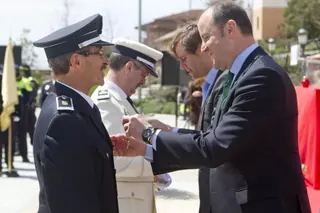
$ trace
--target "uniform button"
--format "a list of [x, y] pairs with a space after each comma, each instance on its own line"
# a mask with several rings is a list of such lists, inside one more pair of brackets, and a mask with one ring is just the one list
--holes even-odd
[[134, 197], [134, 192], [133, 193], [132, 191], [131, 196]]
[[106, 157], [109, 158], [109, 154], [107, 153], [106, 152]]

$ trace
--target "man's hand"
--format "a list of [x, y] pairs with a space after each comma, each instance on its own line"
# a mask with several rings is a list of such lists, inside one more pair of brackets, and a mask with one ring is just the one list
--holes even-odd
[[163, 123], [156, 119], [149, 119], [148, 122], [150, 124], [155, 128], [160, 129], [166, 131], [172, 131], [172, 127]]
[[142, 134], [143, 130], [151, 126], [144, 118], [142, 115], [135, 114], [137, 115], [129, 116], [123, 116], [123, 123], [124, 129], [129, 137], [130, 136], [131, 136], [139, 141], [143, 141], [142, 136]]
[[145, 156], [146, 150], [146, 144], [142, 141], [140, 141], [132, 137], [130, 137], [125, 134], [119, 134], [115, 135], [111, 135], [110, 137], [114, 147], [114, 155], [117, 156], [135, 157], [138, 156]]

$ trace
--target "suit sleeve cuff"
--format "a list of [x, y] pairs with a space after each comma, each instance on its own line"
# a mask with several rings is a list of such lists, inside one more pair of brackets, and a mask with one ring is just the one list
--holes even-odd
[[171, 132], [178, 133], [179, 129], [180, 128], [175, 127], [173, 128], [172, 128]]

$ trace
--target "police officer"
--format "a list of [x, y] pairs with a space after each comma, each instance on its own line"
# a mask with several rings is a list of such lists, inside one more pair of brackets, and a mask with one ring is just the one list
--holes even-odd
[[55, 81], [54, 72], [51, 72], [52, 79], [50, 80], [44, 81], [42, 85], [41, 84], [40, 92], [39, 101], [39, 105], [41, 108], [47, 96], [51, 93], [55, 93], [55, 86], [54, 88]]
[[118, 213], [117, 191], [113, 158], [113, 146], [101, 119], [99, 111], [88, 94], [91, 87], [104, 84], [104, 73], [107, 63], [102, 47], [112, 44], [101, 40], [99, 36], [102, 31], [102, 16], [97, 14], [77, 23], [61, 29], [35, 42], [34, 46], [44, 48], [48, 61], [56, 77], [55, 87], [56, 94], [50, 93], [44, 102], [36, 125], [33, 144], [35, 165], [40, 185], [39, 208], [38, 213], [68, 213], [72, 212], [81, 213]]
[[28, 104], [26, 106], [26, 110], [25, 108], [26, 114], [26, 134], [27, 132], [30, 138], [30, 142], [31, 144], [33, 143], [33, 139], [34, 129], [36, 121], [36, 117], [35, 113], [36, 105], [37, 92], [39, 87], [39, 84], [37, 80], [31, 74], [31, 70], [29, 65], [21, 65], [19, 68], [22, 75], [27, 81], [28, 84], [32, 87], [32, 91], [31, 91]]
[[28, 79], [22, 76], [19, 66], [16, 65], [16, 79], [17, 83], [18, 93], [20, 93], [22, 97], [22, 101], [21, 101], [23, 109], [23, 113], [21, 115], [19, 122], [18, 121], [17, 131], [19, 142], [19, 151], [22, 158], [23, 162], [31, 162], [28, 158], [27, 136], [28, 124], [28, 111], [29, 105], [31, 101], [33, 88], [32, 87]]
[[[130, 97], [133, 95], [138, 87], [144, 85], [146, 77], [150, 74], [156, 77], [158, 77], [154, 70], [155, 64], [162, 58], [163, 54], [156, 50], [141, 43], [125, 39], [118, 39], [109, 59], [110, 63], [110, 69], [105, 80], [105, 84], [97, 88], [92, 95], [92, 98], [100, 110], [103, 122], [108, 131], [111, 135], [125, 132], [122, 123], [122, 115], [133, 115], [139, 113]], [[118, 194], [119, 209], [121, 213], [149, 213], [156, 212], [154, 192], [153, 191], [154, 176], [149, 162], [142, 157], [126, 158], [116, 157], [115, 160]]]

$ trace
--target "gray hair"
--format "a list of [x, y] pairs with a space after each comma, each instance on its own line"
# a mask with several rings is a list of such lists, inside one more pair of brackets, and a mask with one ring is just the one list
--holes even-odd
[[53, 71], [55, 75], [64, 75], [68, 73], [69, 72], [70, 64], [70, 60], [73, 53], [68, 53], [63, 55], [55, 58], [51, 59], [48, 60], [49, 66]]
[[111, 53], [109, 60], [110, 61], [109, 66], [112, 70], [116, 71], [120, 71], [129, 61], [132, 61], [136, 67], [142, 69], [144, 67], [145, 67], [142, 63], [129, 57], [121, 55], [121, 54], [112, 52], [114, 53]]

